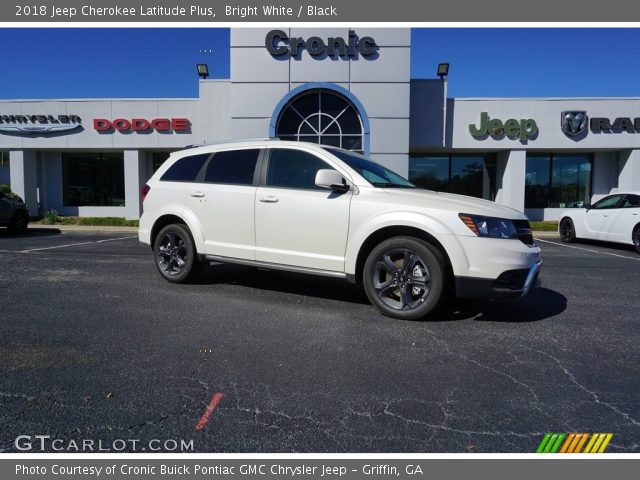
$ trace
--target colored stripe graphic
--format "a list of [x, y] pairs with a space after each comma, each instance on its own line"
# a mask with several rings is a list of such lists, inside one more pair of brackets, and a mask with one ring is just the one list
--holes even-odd
[[[569, 434], [561, 433], [546, 433], [536, 451], [538, 453], [603, 453], [614, 435], [611, 433], [596, 433], [592, 434], [586, 433], [574, 433]], [[586, 442], [586, 446], [583, 452], [583, 447]]]
[[589, 437], [589, 433], [581, 433], [581, 438], [575, 449], [572, 453], [580, 453], [584, 445]]
[[544, 451], [545, 447], [549, 440], [552, 434], [551, 433], [547, 433], [544, 437], [539, 446], [536, 452], [539, 453], [544, 453]]
[[571, 433], [567, 438], [561, 449], [559, 453], [566, 453], [567, 451], [570, 447], [573, 442], [577, 443], [576, 437], [580, 434]]
[[537, 453], [556, 453], [558, 449], [559, 449], [563, 439], [565, 438], [566, 434], [562, 433], [547, 433], [543, 439], [537, 450]]

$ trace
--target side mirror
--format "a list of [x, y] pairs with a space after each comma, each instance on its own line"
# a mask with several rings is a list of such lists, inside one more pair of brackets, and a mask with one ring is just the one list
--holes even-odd
[[317, 171], [315, 179], [315, 183], [317, 186], [330, 189], [335, 192], [343, 193], [347, 192], [350, 188], [343, 176], [338, 171], [330, 169], [322, 169]]

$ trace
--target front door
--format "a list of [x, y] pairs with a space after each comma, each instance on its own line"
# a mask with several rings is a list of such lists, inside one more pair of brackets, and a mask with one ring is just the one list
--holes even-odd
[[615, 214], [617, 206], [622, 196], [620, 195], [611, 195], [599, 201], [589, 210], [585, 214], [585, 220], [589, 238], [601, 240], [605, 240], [608, 238], [607, 229], [607, 225], [611, 216]]
[[344, 259], [348, 233], [351, 192], [339, 194], [315, 185], [315, 177], [318, 170], [332, 168], [329, 164], [312, 153], [296, 149], [277, 148], [270, 151], [264, 184], [257, 189], [255, 206], [256, 222], [256, 260], [272, 263], [339, 272], [344, 272]]

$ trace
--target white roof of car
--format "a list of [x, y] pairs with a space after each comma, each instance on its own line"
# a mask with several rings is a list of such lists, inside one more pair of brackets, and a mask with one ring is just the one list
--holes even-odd
[[251, 139], [233, 140], [219, 141], [188, 146], [181, 150], [172, 153], [172, 154], [195, 153], [201, 152], [203, 153], [216, 151], [222, 149], [242, 147], [259, 147], [268, 146], [276, 144], [279, 146], [302, 146], [316, 150], [320, 150], [324, 147], [338, 148], [327, 145], [321, 145], [316, 143], [281, 140], [277, 138], [253, 138]]

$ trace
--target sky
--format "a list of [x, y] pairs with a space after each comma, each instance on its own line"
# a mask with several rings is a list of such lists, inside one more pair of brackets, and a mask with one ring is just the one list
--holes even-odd
[[[9, 28], [0, 30], [0, 99], [74, 98], [129, 98], [198, 97], [197, 63], [208, 63], [212, 78], [229, 78], [229, 30], [221, 28], [198, 29], [148, 28], [115, 29]], [[411, 78], [434, 78], [438, 62], [450, 62], [448, 93], [449, 97], [577, 97], [612, 96], [640, 97], [640, 63], [637, 48], [640, 38], [640, 29], [521, 29], [437, 28], [439, 29], [412, 29]]]

